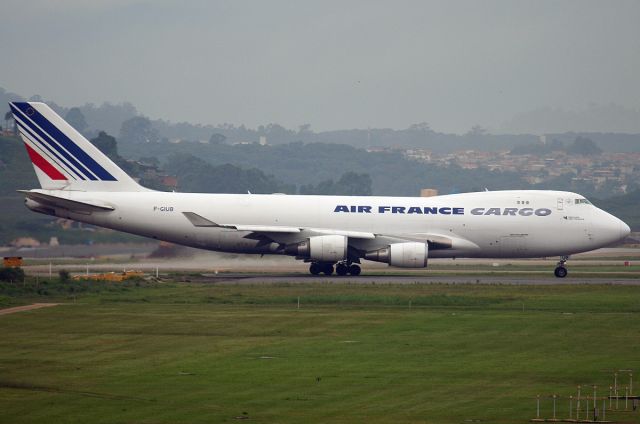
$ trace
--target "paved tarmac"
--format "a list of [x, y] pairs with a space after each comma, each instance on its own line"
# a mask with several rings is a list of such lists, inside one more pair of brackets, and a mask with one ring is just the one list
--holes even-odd
[[235, 273], [231, 274], [205, 274], [198, 278], [190, 277], [191, 281], [208, 282], [215, 284], [241, 284], [246, 285], [269, 284], [309, 284], [313, 283], [332, 284], [376, 284], [380, 285], [391, 284], [473, 284], [496, 285], [556, 285], [560, 284], [577, 285], [625, 285], [640, 286], [640, 279], [632, 278], [611, 278], [573, 277], [569, 276], [563, 279], [555, 278], [552, 274], [548, 275], [543, 274], [525, 277], [513, 277], [501, 275], [497, 276], [486, 276], [436, 275], [432, 276], [400, 275], [361, 275], [357, 277], [345, 276], [317, 276], [297, 274], [269, 274], [263, 275]]

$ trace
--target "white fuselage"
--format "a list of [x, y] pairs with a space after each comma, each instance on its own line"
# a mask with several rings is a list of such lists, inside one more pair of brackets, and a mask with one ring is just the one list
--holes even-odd
[[[286, 254], [310, 262], [310, 273], [330, 275], [335, 271], [338, 275], [360, 275], [360, 268], [353, 265], [363, 258], [401, 267], [426, 267], [429, 257], [525, 257], [564, 256], [605, 246], [624, 238], [629, 232], [629, 227], [617, 218], [595, 207], [578, 194], [558, 191], [504, 191], [456, 194], [428, 198], [209, 194], [172, 193], [151, 191], [140, 185], [47, 105], [40, 102], [11, 102], [10, 107], [42, 189], [25, 190], [26, 205], [34, 211], [194, 247], [228, 252]], [[559, 278], [567, 275], [563, 257], [555, 273]]]
[[[414, 197], [384, 197], [210, 194], [153, 192], [91, 192], [69, 191], [66, 195], [70, 200], [99, 201], [113, 206], [115, 210], [107, 212], [80, 213], [56, 207], [54, 215], [134, 234], [194, 247], [218, 251], [252, 253], [282, 253], [278, 246], [287, 243], [287, 236], [295, 243], [302, 235], [279, 235], [279, 242], [268, 242], [250, 237], [251, 231], [239, 231], [224, 226], [230, 224], [276, 227], [280, 226], [316, 229], [322, 231], [366, 232], [381, 236], [373, 240], [349, 239], [349, 244], [366, 251], [381, 247], [393, 241], [410, 239], [449, 240], [449, 246], [429, 250], [429, 257], [480, 257], [493, 258], [558, 256], [592, 250], [616, 242], [628, 234], [629, 228], [620, 220], [587, 202], [583, 197], [575, 193], [554, 191], [506, 191], [467, 193], [424, 198]], [[191, 212], [221, 226], [198, 227], [185, 217], [184, 212]]]

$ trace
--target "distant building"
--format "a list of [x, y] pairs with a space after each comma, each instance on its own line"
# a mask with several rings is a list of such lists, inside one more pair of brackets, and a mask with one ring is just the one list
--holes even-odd
[[21, 237], [14, 240], [10, 243], [11, 246], [19, 248], [27, 247], [31, 247], [31, 248], [40, 246], [40, 242], [37, 240], [33, 238], [29, 237]]
[[438, 190], [436, 189], [429, 188], [425, 188], [420, 190], [420, 197], [433, 197], [438, 195]]
[[259, 140], [259, 144], [262, 146], [266, 146], [267, 144], [267, 137], [265, 136], [260, 136]]
[[176, 190], [178, 185], [178, 181], [176, 176], [166, 175], [161, 177], [161, 182], [164, 186], [173, 190]]

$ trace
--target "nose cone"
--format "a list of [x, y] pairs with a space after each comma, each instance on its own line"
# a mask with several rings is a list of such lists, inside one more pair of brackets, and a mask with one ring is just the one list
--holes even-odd
[[602, 247], [621, 241], [630, 233], [630, 228], [626, 223], [614, 216], [602, 210], [597, 210], [593, 217], [593, 221], [591, 223], [591, 229], [594, 241]]
[[623, 221], [618, 219], [620, 228], [620, 238], [621, 240], [625, 238], [629, 235], [631, 231], [629, 226], [624, 222]]

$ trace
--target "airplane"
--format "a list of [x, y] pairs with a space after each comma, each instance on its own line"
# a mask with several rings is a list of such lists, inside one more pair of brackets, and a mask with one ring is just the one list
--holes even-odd
[[216, 251], [255, 254], [289, 255], [309, 263], [310, 274], [360, 275], [362, 260], [376, 261], [396, 267], [425, 268], [430, 258], [510, 258], [561, 257], [553, 274], [560, 279], [567, 276], [566, 262], [571, 254], [593, 250], [623, 240], [630, 232], [629, 226], [619, 219], [590, 203], [583, 195], [562, 191], [522, 190], [472, 192], [428, 197], [332, 196], [268, 194], [216, 194], [165, 192], [151, 190], [140, 185], [43, 102], [11, 102], [10, 107], [42, 188], [19, 191], [24, 194], [26, 207], [36, 212], [196, 248]]

